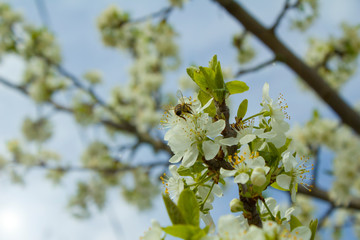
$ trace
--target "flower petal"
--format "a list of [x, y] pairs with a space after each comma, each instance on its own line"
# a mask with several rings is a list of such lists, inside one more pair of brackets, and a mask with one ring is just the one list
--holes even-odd
[[170, 158], [169, 162], [172, 163], [176, 163], [180, 161], [183, 156], [184, 153], [178, 153], [174, 155]]
[[210, 141], [204, 141], [202, 144], [202, 148], [204, 152], [205, 158], [206, 160], [210, 160], [214, 158], [218, 152], [220, 147], [220, 145], [216, 143], [212, 142], [214, 141], [208, 140]]
[[308, 227], [304, 226], [299, 226], [301, 227], [298, 227], [292, 230], [291, 233], [292, 235], [296, 236], [297, 239], [310, 239], [311, 235], [311, 231]]
[[221, 144], [228, 146], [232, 146], [238, 144], [239, 140], [238, 138], [231, 137], [229, 138], [225, 138], [221, 140], [220, 141]]
[[277, 134], [276, 132], [272, 130], [273, 131], [263, 133], [258, 135], [260, 138], [270, 138], [268, 139], [274, 138]]
[[171, 174], [174, 178], [178, 178], [179, 176], [178, 172], [177, 171], [177, 166], [175, 165], [170, 165], [169, 168], [169, 172], [170, 170]]
[[183, 159], [182, 164], [185, 167], [190, 167], [194, 164], [197, 159], [198, 155], [198, 150], [195, 143], [194, 145], [192, 145], [196, 147], [194, 147], [190, 148], [185, 154]]
[[248, 134], [246, 135], [240, 139], [240, 144], [246, 144], [252, 141], [256, 138], [256, 135], [252, 134]]
[[249, 175], [245, 173], [241, 173], [235, 177], [234, 182], [237, 183], [245, 184], [249, 179]]
[[198, 112], [202, 112], [204, 110], [208, 107], [209, 107], [213, 100], [213, 98], [211, 98], [201, 109], [200, 108]]
[[291, 181], [291, 177], [285, 174], [282, 174], [278, 176], [277, 175], [276, 180], [277, 184], [282, 188], [287, 189], [285, 190], [289, 190]]
[[225, 121], [222, 119], [219, 120], [213, 123], [209, 124], [209, 126], [207, 128], [207, 136], [211, 137], [215, 137], [221, 133], [225, 127]]
[[262, 91], [262, 95], [263, 101], [265, 100], [269, 102], [271, 101], [271, 98], [269, 96], [269, 84], [266, 82], [263, 87]]
[[219, 185], [218, 184], [214, 184], [212, 192], [218, 197], [222, 197], [223, 196], [223, 192]]
[[220, 172], [221, 176], [226, 177], [230, 177], [234, 176], [237, 171], [235, 170], [226, 170], [222, 168], [221, 167]]

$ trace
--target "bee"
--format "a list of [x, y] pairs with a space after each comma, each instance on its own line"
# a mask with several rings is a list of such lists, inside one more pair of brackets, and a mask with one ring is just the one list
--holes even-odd
[[185, 103], [182, 93], [179, 89], [176, 94], [181, 103], [177, 104], [174, 108], [174, 111], [176, 115], [182, 118], [186, 121], [186, 120], [183, 116], [184, 112], [185, 113], [193, 114], [191, 107], [191, 105], [187, 103]]

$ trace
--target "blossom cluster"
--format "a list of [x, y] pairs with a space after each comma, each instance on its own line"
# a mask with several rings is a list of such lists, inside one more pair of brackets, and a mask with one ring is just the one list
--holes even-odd
[[360, 168], [360, 154], [358, 150], [360, 147], [360, 140], [358, 136], [354, 135], [348, 127], [344, 125], [340, 125], [336, 120], [330, 120], [325, 118], [321, 118], [316, 112], [312, 120], [311, 120], [303, 126], [295, 126], [290, 135], [294, 140], [292, 146], [298, 153], [308, 155], [315, 155], [317, 151], [321, 151], [320, 147], [324, 146], [331, 150], [334, 154], [333, 161], [333, 170], [334, 181], [330, 189], [330, 197], [337, 205], [348, 204], [352, 198], [360, 196], [360, 173], [356, 170]]
[[[244, 119], [247, 107], [247, 99], [241, 103], [234, 123], [229, 122], [225, 98], [232, 94], [248, 90], [246, 84], [239, 81], [235, 81], [216, 91], [211, 91], [197, 74], [204, 72], [211, 76], [211, 72], [221, 71], [215, 56], [207, 68], [199, 68], [200, 70], [188, 70], [189, 75], [200, 88], [199, 93], [195, 98], [180, 98], [177, 105], [172, 110], [167, 110], [162, 121], [162, 125], [167, 131], [164, 137], [174, 154], [169, 160], [171, 164], [169, 168], [171, 176], [161, 176], [165, 189], [165, 194], [170, 196], [174, 203], [170, 203], [166, 200], [169, 215], [174, 225], [166, 228], [160, 228], [158, 223], [153, 223], [153, 228], [145, 234], [145, 239], [159, 239], [162, 235], [162, 230], [171, 235], [186, 239], [188, 238], [180, 232], [182, 217], [176, 221], [178, 213], [174, 213], [175, 203], [178, 202], [179, 212], [183, 211], [184, 219], [189, 214], [184, 209], [184, 191], [189, 198], [191, 192], [196, 200], [200, 215], [207, 228], [198, 231], [198, 239], [246, 239], [252, 237], [259, 239], [309, 239], [314, 233], [310, 228], [315, 226], [304, 226], [295, 216], [296, 211], [293, 207], [285, 211], [281, 211], [273, 198], [266, 199], [262, 197], [262, 192], [270, 186], [281, 190], [290, 192], [292, 200], [296, 202], [296, 194], [299, 184], [310, 190], [311, 186], [309, 181], [313, 180], [309, 174], [313, 167], [306, 158], [298, 157], [291, 144], [291, 139], [287, 138], [286, 133], [289, 129], [289, 125], [286, 121], [289, 117], [286, 111], [287, 107], [282, 96], [275, 102], [269, 95], [269, 84], [264, 84], [260, 112]], [[242, 212], [239, 216], [223, 216], [219, 221], [217, 234], [210, 234], [215, 227], [210, 212], [215, 195], [220, 198], [223, 194], [220, 186], [229, 183], [230, 177], [239, 188], [239, 199], [231, 200], [230, 207], [232, 212]], [[248, 212], [251, 207], [258, 209], [261, 223], [254, 223]], [[195, 231], [193, 226], [186, 226], [188, 232]], [[251, 199], [256, 205], [250, 206], [246, 199]], [[221, 87], [221, 78], [217, 78], [217, 83], [217, 87]], [[228, 95], [218, 91], [228, 91]]]
[[[98, 18], [98, 26], [105, 44], [118, 49], [125, 50], [133, 57], [133, 64], [130, 69], [130, 80], [128, 85], [114, 88], [111, 95], [110, 106], [126, 121], [132, 122], [137, 127], [140, 132], [145, 132], [157, 125], [161, 118], [161, 113], [157, 111], [162, 103], [160, 101], [160, 89], [164, 81], [164, 73], [169, 70], [175, 69], [178, 65], [179, 61], [177, 53], [177, 47], [174, 41], [176, 34], [170, 25], [164, 21], [156, 22], [149, 21], [142, 23], [132, 21], [131, 16], [127, 13], [112, 5]], [[109, 117], [118, 118], [118, 116], [111, 115]]]

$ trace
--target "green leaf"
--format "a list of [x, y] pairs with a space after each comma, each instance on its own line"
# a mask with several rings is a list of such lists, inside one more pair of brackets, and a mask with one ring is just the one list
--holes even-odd
[[263, 145], [264, 141], [263, 139], [257, 138], [255, 139], [250, 143], [250, 147], [251, 151], [255, 152], [258, 151], [259, 148]]
[[303, 225], [298, 218], [292, 215], [291, 216], [290, 221], [290, 225], [291, 231], [296, 228], [298, 227], [303, 226]]
[[198, 231], [191, 237], [191, 240], [199, 240], [203, 238], [203, 237], [207, 235], [209, 228], [209, 226], [206, 226], [205, 228]]
[[218, 96], [218, 100], [219, 102], [223, 102], [228, 91], [225, 84], [222, 73], [221, 65], [219, 61], [216, 66], [215, 73], [215, 79], [216, 89], [214, 90], [216, 95]]
[[279, 190], [284, 191], [290, 191], [288, 190], [283, 188], [278, 185], [277, 182], [274, 182], [274, 183], [270, 185], [272, 187]]
[[246, 99], [244, 99], [239, 106], [237, 113], [237, 117], [240, 119], [243, 119], [247, 111], [248, 104], [248, 100]]
[[215, 71], [218, 61], [217, 60], [217, 55], [216, 56], [215, 54], [209, 62], [209, 68], [210, 68]]
[[186, 70], [191, 79], [195, 80], [194, 79], [194, 73], [199, 70], [195, 67], [192, 66], [186, 69]]
[[163, 194], [163, 199], [169, 216], [172, 223], [175, 224], [185, 224], [185, 220], [180, 210], [176, 205], [170, 198], [167, 194]]
[[178, 203], [178, 207], [184, 217], [186, 223], [189, 224], [196, 226], [199, 226], [200, 221], [199, 223], [200, 212], [198, 203], [195, 195], [193, 191], [189, 189], [185, 189], [181, 192]]
[[231, 81], [226, 83], [226, 86], [230, 94], [235, 94], [244, 92], [248, 90], [249, 90], [249, 88], [246, 84], [245, 82], [239, 81]]
[[185, 167], [181, 165], [177, 170], [177, 171], [180, 176], [192, 176], [192, 172], [190, 168]]
[[265, 160], [270, 166], [278, 166], [278, 161], [276, 160], [279, 160], [281, 156], [278, 151], [278, 150], [273, 143], [269, 142], [264, 142], [260, 148], [258, 149], [259, 153]]
[[215, 55], [209, 63], [209, 67], [204, 67], [200, 66], [198, 69], [193, 67], [188, 68], [187, 71], [188, 74], [192, 79], [200, 88], [205, 93], [212, 97], [217, 101], [221, 103], [225, 100], [225, 97], [227, 93], [227, 89], [223, 79], [221, 67], [220, 62], [217, 61], [217, 56]]
[[194, 80], [197, 85], [204, 91], [210, 94], [211, 92], [212, 87], [211, 82], [210, 80], [213, 79], [214, 72], [210, 69], [206, 68], [200, 66], [198, 72], [197, 70], [194, 74]]
[[204, 75], [201, 71], [201, 70], [194, 67], [189, 67], [191, 68], [187, 68], [187, 72], [188, 74], [192, 79], [200, 88], [201, 89], [206, 92], [209, 92], [210, 88], [208, 81]]
[[203, 170], [207, 168], [202, 164], [204, 163], [200, 162], [196, 161], [198, 162], [195, 162], [193, 166], [190, 167], [192, 168], [190, 168], [193, 174], [199, 173], [203, 171]]
[[280, 155], [285, 151], [289, 148], [288, 147], [290, 144], [292, 140], [293, 139], [288, 138], [287, 137], [286, 142], [282, 147], [278, 149]]
[[184, 239], [184, 240], [188, 240], [192, 239], [192, 235], [193, 237], [198, 231], [202, 231], [199, 227], [191, 226], [193, 225], [177, 224], [172, 225], [174, 226], [170, 226], [163, 228], [163, 230], [164, 232], [173, 236]]
[[188, 168], [181, 165], [177, 170], [178, 174], [181, 176], [194, 176], [194, 174], [202, 172], [206, 167], [204, 166], [202, 162], [195, 162], [194, 165]]
[[310, 240], [314, 240], [315, 239], [316, 231], [317, 231], [318, 219], [314, 219], [316, 220], [312, 220], [309, 225], [309, 227], [311, 231], [312, 235], [311, 233], [311, 237]]
[[319, 112], [316, 108], [313, 112], [313, 119], [319, 119], [321, 117]]
[[[200, 101], [202, 106], [204, 106], [212, 97], [207, 93], [200, 89], [199, 91], [198, 98]], [[204, 112], [209, 114], [210, 117], [214, 117], [216, 114], [216, 110], [214, 102], [212, 102], [204, 111]]]

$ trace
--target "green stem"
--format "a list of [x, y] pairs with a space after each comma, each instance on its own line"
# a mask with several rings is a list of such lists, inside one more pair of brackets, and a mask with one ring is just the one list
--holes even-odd
[[188, 186], [195, 186], [194, 190], [195, 190], [202, 184], [206, 182], [211, 179], [214, 175], [213, 173], [212, 175], [211, 175], [206, 178], [205, 178], [194, 184]]
[[265, 200], [263, 199], [261, 199], [268, 212], [270, 215], [272, 220], [275, 221], [275, 218], [267, 205]]
[[214, 186], [215, 182], [213, 182], [210, 189], [205, 198], [201, 203], [200, 206], [201, 206], [200, 209], [202, 212], [205, 203], [206, 203], [207, 200], [210, 195], [211, 192]]
[[247, 118], [242, 120], [242, 122], [244, 122], [258, 116], [263, 115], [264, 112], [259, 112], [261, 113], [258, 113]]

